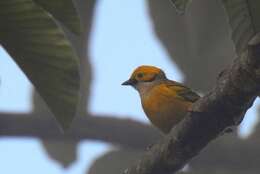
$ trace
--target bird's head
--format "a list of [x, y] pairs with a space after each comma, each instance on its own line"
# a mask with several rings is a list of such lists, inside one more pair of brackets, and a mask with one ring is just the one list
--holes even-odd
[[152, 66], [142, 65], [144, 66], [139, 66], [139, 67], [135, 69], [131, 76], [129, 80], [128, 80], [121, 84], [124, 85], [129, 85], [133, 87], [140, 92], [141, 92], [144, 90], [146, 90], [159, 83], [167, 79], [165, 73], [160, 69], [156, 67]]

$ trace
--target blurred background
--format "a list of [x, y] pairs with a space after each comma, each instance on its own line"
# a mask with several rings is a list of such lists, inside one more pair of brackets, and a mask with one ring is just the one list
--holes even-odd
[[[77, 0], [75, 4], [80, 14], [85, 33], [79, 39], [69, 35], [72, 42], [81, 58], [82, 92], [81, 90], [82, 102], [79, 116], [91, 115], [91, 117], [98, 118], [93, 124], [98, 126], [90, 126], [89, 131], [99, 136], [86, 139], [73, 141], [40, 139], [33, 137], [0, 137], [0, 173], [19, 174], [23, 173], [74, 174], [85, 174], [122, 173], [123, 170], [140, 157], [148, 145], [156, 142], [161, 136], [159, 132], [150, 126], [142, 110], [137, 92], [130, 88], [119, 85], [129, 77], [134, 68], [140, 65], [152, 65], [160, 67], [164, 70], [169, 78], [184, 83], [202, 95], [213, 87], [218, 73], [231, 63], [236, 56], [230, 35], [225, 13], [220, 1], [197, 0], [192, 3], [185, 15], [178, 16], [169, 1], [146, 0], [124, 0], [100, 1], [90, 0], [83, 1]], [[189, 173], [216, 173], [221, 174], [232, 173], [241, 174], [247, 173], [254, 174], [259, 173], [260, 154], [259, 149], [260, 141], [258, 135], [260, 128], [258, 124], [258, 106], [258, 99], [248, 112], [237, 132], [223, 136], [214, 141], [195, 158], [191, 162], [185, 171]], [[2, 60], [0, 64], [0, 114], [25, 114], [48, 115], [48, 109], [23, 73], [4, 50], [0, 47], [0, 55]], [[99, 132], [111, 132], [103, 135]]]

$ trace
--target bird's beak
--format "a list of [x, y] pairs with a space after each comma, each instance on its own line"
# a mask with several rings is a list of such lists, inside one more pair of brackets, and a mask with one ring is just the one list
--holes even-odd
[[131, 86], [135, 84], [136, 84], [137, 81], [134, 79], [130, 79], [126, 81], [121, 84], [122, 85], [131, 85]]

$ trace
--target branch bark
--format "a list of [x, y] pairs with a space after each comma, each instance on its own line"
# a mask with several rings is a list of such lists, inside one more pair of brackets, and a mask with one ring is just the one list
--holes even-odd
[[153, 146], [143, 157], [137, 164], [128, 169], [126, 169], [124, 173], [129, 174], [156, 174], [160, 173], [164, 174], [173, 173], [182, 168], [190, 159], [194, 157], [211, 141], [219, 136], [227, 128], [238, 124], [242, 119], [246, 111], [252, 104], [259, 92], [260, 82], [259, 65], [260, 67], [260, 44], [254, 46], [250, 46], [246, 52], [241, 57], [236, 59], [232, 65], [220, 73], [217, 82], [216, 87], [194, 104], [192, 110], [179, 125], [173, 128], [171, 132], [159, 143]]
[[160, 133], [156, 130], [150, 126], [128, 119], [121, 119], [108, 116], [101, 115], [97, 116], [90, 115], [82, 117], [77, 117], [72, 124], [71, 129], [67, 132], [65, 134], [61, 133], [57, 126], [55, 121], [51, 118], [37, 115], [37, 117], [33, 114], [22, 114], [0, 113], [0, 136], [30, 137], [39, 138], [43, 140], [52, 140], [59, 141], [57, 140], [70, 141], [77, 141], [87, 139], [103, 141], [119, 145], [120, 146], [133, 148], [140, 149], [145, 149], [148, 145], [153, 143], [161, 137]]

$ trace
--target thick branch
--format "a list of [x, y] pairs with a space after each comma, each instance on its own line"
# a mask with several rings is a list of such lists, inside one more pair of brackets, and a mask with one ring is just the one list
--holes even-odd
[[157, 174], [159, 173], [166, 174], [175, 172], [182, 168], [189, 160], [195, 156], [211, 141], [219, 136], [227, 127], [235, 125], [240, 122], [248, 108], [251, 106], [259, 91], [260, 83], [259, 71], [260, 59], [260, 45], [256, 46], [250, 47], [248, 52], [239, 58], [235, 60], [232, 66], [228, 68], [220, 74], [215, 88], [193, 105], [193, 112], [189, 113], [182, 122], [173, 129], [160, 143], [153, 146], [150, 151], [146, 153], [138, 163], [125, 171], [128, 174]]
[[54, 140], [77, 141], [86, 139], [99, 140], [108, 142], [126, 147], [128, 147], [140, 149], [144, 149], [147, 145], [155, 142], [160, 136], [159, 132], [147, 125], [128, 119], [120, 119], [112, 117], [104, 116], [92, 116], [80, 117], [76, 118], [72, 125], [70, 130], [65, 135], [60, 132], [54, 120], [47, 118], [43, 116], [36, 116], [32, 114], [18, 114], [0, 113], [0, 136], [11, 136], [32, 137], [39, 138], [45, 140]]

